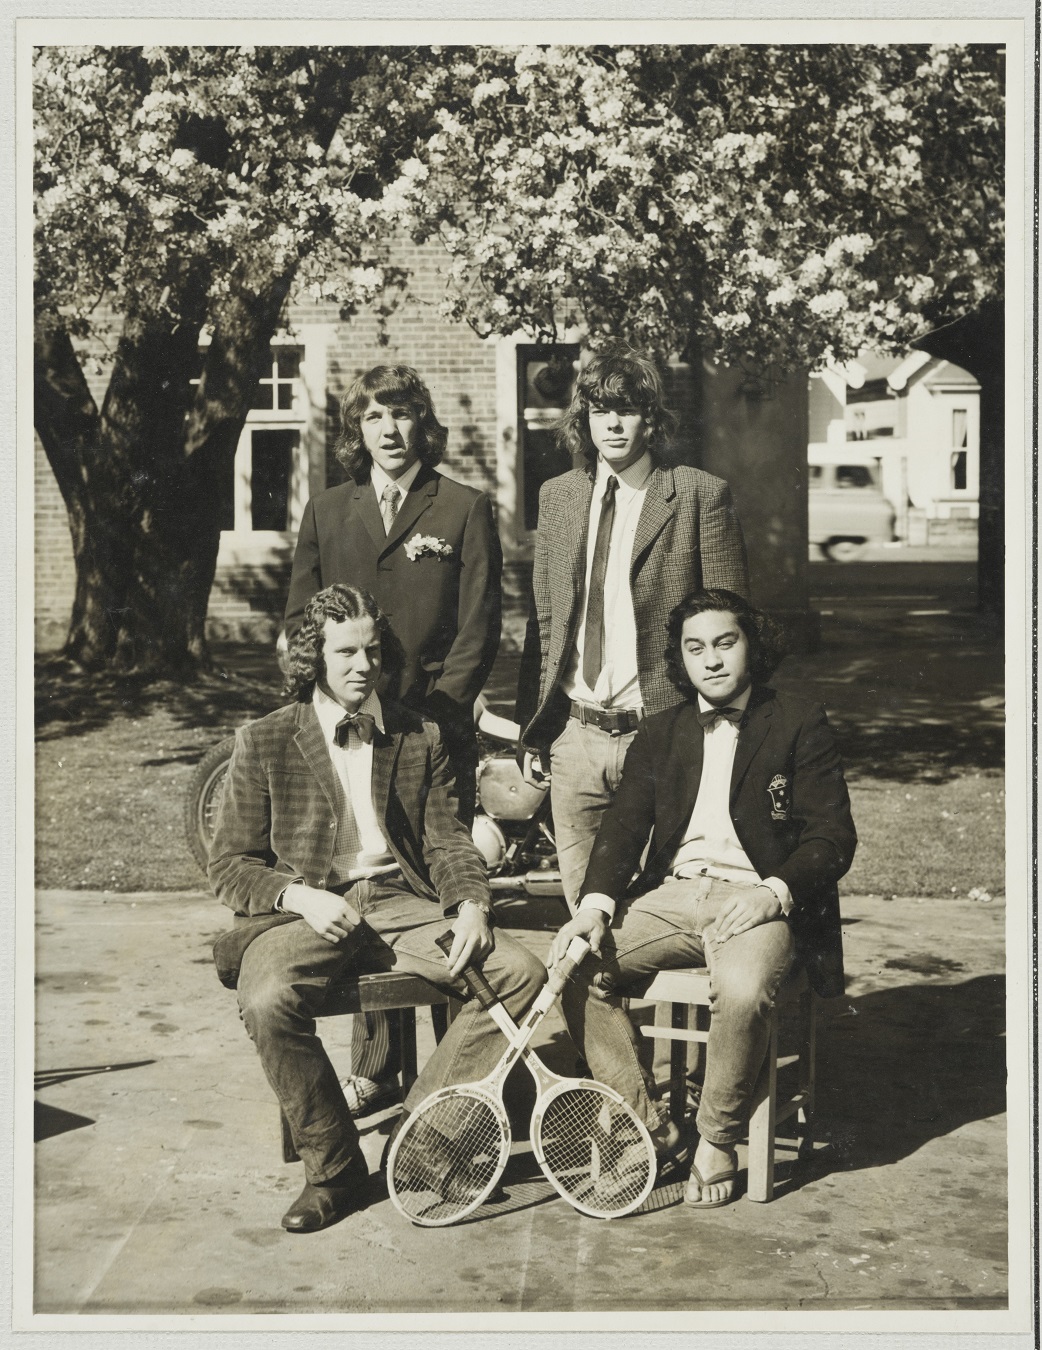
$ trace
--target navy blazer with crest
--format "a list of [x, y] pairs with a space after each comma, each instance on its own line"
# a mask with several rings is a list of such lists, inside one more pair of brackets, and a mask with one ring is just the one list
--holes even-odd
[[[730, 814], [740, 843], [760, 878], [777, 877], [788, 885], [795, 906], [789, 918], [800, 957], [817, 992], [828, 997], [843, 993], [843, 965], [837, 882], [850, 868], [857, 841], [841, 762], [822, 706], [771, 686], [754, 686], [737, 742], [730, 789]], [[644, 720], [627, 753], [620, 787], [602, 819], [581, 893], [603, 893], [618, 901], [621, 912], [628, 898], [659, 886], [669, 873], [696, 801], [702, 770], [705, 738], [694, 703], [686, 702]], [[650, 835], [651, 843], [643, 870], [632, 888], [630, 884]]]
[[[491, 670], [500, 638], [502, 551], [488, 495], [450, 479], [423, 464], [402, 503], [389, 534], [385, 530], [372, 482], [349, 481], [314, 495], [305, 506], [295, 552], [285, 619], [289, 637], [299, 628], [307, 601], [320, 589], [337, 582], [358, 586], [374, 596], [404, 649], [405, 665], [398, 682], [380, 687], [387, 697], [424, 710], [437, 720], [473, 734], [473, 705]], [[449, 547], [448, 555], [409, 557], [404, 546], [416, 535], [431, 536]]]

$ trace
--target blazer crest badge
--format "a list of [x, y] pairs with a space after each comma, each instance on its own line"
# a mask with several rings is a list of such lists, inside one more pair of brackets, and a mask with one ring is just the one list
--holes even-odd
[[766, 790], [771, 800], [771, 819], [776, 820], [788, 820], [790, 816], [791, 802], [791, 781], [784, 775], [780, 773], [774, 775]]

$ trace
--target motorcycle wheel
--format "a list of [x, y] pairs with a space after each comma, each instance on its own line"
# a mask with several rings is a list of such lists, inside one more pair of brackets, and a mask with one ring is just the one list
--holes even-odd
[[233, 735], [224, 739], [211, 748], [195, 768], [184, 799], [184, 823], [186, 839], [191, 853], [202, 870], [207, 869], [217, 813], [223, 793], [226, 774], [235, 740]]

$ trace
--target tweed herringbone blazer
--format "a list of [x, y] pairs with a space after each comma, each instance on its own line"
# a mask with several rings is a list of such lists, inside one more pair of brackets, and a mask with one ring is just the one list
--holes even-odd
[[[665, 664], [666, 622], [671, 609], [693, 590], [702, 587], [722, 587], [748, 596], [748, 575], [744, 539], [727, 483], [717, 477], [689, 466], [658, 467], [652, 473], [638, 524], [631, 557], [630, 582], [637, 628], [637, 662], [644, 707], [649, 716], [682, 700], [668, 678]], [[588, 524], [594, 483], [584, 470], [573, 470], [546, 482], [541, 491], [533, 576], [532, 613], [528, 623], [520, 673], [516, 717], [523, 728], [523, 743], [537, 749], [547, 749], [563, 726], [567, 711], [557, 693], [575, 639], [583, 602]]]
[[[285, 706], [238, 730], [211, 849], [208, 877], [217, 897], [239, 916], [269, 914], [279, 894], [294, 880], [322, 889], [326, 886], [334, 852], [338, 797], [335, 773], [313, 705], [308, 701]], [[484, 861], [458, 816], [454, 780], [436, 724], [396, 704], [383, 703], [385, 732], [374, 737], [372, 798], [386, 841], [412, 891], [447, 910], [466, 899], [490, 903]]]
[[[843, 993], [842, 937], [837, 882], [850, 868], [857, 842], [841, 763], [823, 707], [796, 695], [762, 686], [755, 687], [737, 741], [729, 794], [730, 815], [741, 846], [760, 877], [777, 877], [788, 885], [795, 906], [789, 919], [798, 953], [818, 994], [828, 997]], [[627, 894], [641, 894], [661, 884], [670, 870], [692, 814], [702, 775], [705, 737], [694, 704], [685, 702], [643, 722], [628, 751], [619, 790], [603, 816], [582, 889], [608, 895], [625, 908]], [[650, 837], [650, 847], [637, 883], [630, 884]]]

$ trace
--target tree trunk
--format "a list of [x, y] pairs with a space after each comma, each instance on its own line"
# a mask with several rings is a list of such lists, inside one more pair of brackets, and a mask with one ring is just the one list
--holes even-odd
[[235, 296], [210, 346], [199, 385], [190, 383], [198, 370], [198, 337], [206, 313], [202, 304], [184, 307], [179, 324], [148, 313], [127, 315], [101, 412], [94, 404], [68, 334], [39, 324], [36, 339], [36, 426], [68, 510], [77, 584], [65, 653], [84, 668], [159, 673], [182, 677], [209, 664], [204, 624], [220, 541], [219, 484], [234, 452], [289, 285], [288, 276]]

